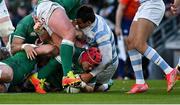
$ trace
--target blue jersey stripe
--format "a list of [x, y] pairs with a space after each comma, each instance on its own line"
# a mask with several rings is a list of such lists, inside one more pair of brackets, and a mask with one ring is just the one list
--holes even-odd
[[96, 32], [98, 29], [98, 19], [96, 17], [96, 22], [97, 20], [95, 27], [91, 30], [94, 32]]
[[106, 25], [104, 25], [103, 30], [97, 33], [96, 32], [95, 40], [97, 40], [105, 35], [108, 35], [109, 33]]
[[99, 43], [99, 46], [103, 46], [108, 44], [112, 44], [111, 43], [110, 41], [106, 41]]
[[97, 42], [98, 46], [103, 46], [109, 44], [111, 44], [112, 48], [112, 54], [113, 60], [116, 56], [117, 57], [115, 42], [114, 35], [108, 25], [107, 25], [105, 20], [101, 17], [97, 15], [96, 16], [96, 23], [92, 29], [91, 28], [91, 32], [95, 33], [94, 34], [94, 40], [95, 38], [94, 42], [93, 41], [89, 43], [91, 44], [94, 43], [95, 42], [96, 44]]

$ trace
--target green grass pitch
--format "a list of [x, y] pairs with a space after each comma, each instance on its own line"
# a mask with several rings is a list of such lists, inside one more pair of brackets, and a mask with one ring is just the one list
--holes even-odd
[[35, 103], [38, 104], [38, 103], [45, 104], [81, 104], [79, 103], [86, 104], [140, 104], [138, 103], [145, 104], [150, 104], [154, 103], [159, 104], [176, 104], [180, 103], [180, 83], [178, 80], [176, 85], [173, 90], [169, 93], [166, 92], [166, 81], [164, 80], [150, 80], [146, 82], [149, 84], [150, 88], [147, 92], [140, 94], [129, 95], [125, 93], [125, 92], [129, 90], [134, 81], [128, 81], [130, 80], [124, 81], [118, 81], [116, 80], [110, 91], [105, 93], [80, 93], [76, 94], [56, 93], [50, 93], [42, 95], [43, 94], [31, 93], [4, 93], [0, 94], [0, 102], [1, 104], [5, 103], [9, 104], [13, 103], [14, 104], [22, 103], [31, 104]]

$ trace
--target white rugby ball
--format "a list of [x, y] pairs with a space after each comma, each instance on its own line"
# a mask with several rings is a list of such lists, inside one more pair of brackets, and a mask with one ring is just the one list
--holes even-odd
[[65, 91], [68, 93], [79, 93], [80, 92], [80, 88], [75, 87], [71, 86], [67, 86], [69, 87], [65, 88]]

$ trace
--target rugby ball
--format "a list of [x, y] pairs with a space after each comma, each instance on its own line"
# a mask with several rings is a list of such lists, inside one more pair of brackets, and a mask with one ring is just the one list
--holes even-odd
[[80, 88], [71, 86], [67, 86], [69, 87], [65, 88], [66, 93], [79, 93], [80, 92]]

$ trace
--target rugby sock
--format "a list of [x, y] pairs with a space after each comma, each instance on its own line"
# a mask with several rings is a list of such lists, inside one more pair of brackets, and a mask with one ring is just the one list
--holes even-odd
[[173, 69], [164, 61], [164, 59], [151, 47], [149, 45], [144, 54], [145, 58], [146, 57], [150, 60], [152, 61], [162, 69], [165, 73], [166, 74], [170, 73]]
[[73, 53], [74, 43], [71, 41], [63, 39], [61, 44], [60, 47], [60, 54], [62, 62], [63, 73], [65, 77], [66, 75], [67, 77], [67, 73], [71, 70], [72, 62]]
[[128, 52], [130, 59], [132, 67], [134, 71], [136, 80], [136, 84], [144, 84], [145, 82], [143, 74], [142, 65], [142, 56], [137, 50], [133, 49], [134, 50], [129, 50]]
[[61, 66], [60, 65], [56, 59], [52, 58], [51, 58], [49, 62], [46, 64], [48, 65], [46, 65], [38, 71], [38, 78], [41, 79], [47, 78], [47, 77], [57, 70], [57, 66]]

